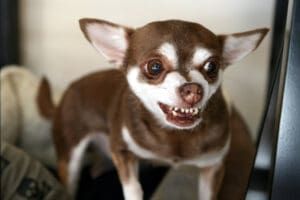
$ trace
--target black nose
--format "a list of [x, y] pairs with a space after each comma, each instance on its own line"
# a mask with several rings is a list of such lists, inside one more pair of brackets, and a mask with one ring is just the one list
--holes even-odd
[[202, 86], [196, 83], [186, 83], [181, 86], [180, 85], [179, 92], [181, 97], [184, 102], [192, 106], [196, 104], [201, 101], [201, 100], [203, 96], [203, 90]]

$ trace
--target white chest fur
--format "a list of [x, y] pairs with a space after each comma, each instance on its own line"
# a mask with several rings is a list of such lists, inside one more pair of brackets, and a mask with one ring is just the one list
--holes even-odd
[[129, 150], [138, 156], [144, 159], [147, 159], [156, 160], [168, 163], [172, 165], [191, 165], [196, 166], [202, 168], [202, 167], [206, 167], [214, 165], [222, 161], [222, 160], [226, 155], [229, 149], [230, 145], [230, 138], [229, 138], [224, 146], [221, 150], [215, 152], [211, 152], [206, 154], [203, 154], [191, 159], [182, 160], [175, 163], [172, 159], [166, 158], [159, 155], [149, 150], [142, 147], [138, 144], [135, 142], [130, 133], [126, 127], [122, 127], [122, 135], [123, 139], [127, 145]]

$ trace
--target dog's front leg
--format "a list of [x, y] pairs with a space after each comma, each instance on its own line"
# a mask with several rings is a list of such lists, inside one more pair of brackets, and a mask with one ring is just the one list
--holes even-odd
[[142, 200], [143, 198], [143, 192], [140, 184], [138, 178], [138, 161], [135, 156], [131, 153], [127, 151], [118, 151], [112, 153], [112, 158], [115, 165], [117, 169], [120, 181], [122, 186], [124, 198], [126, 200]]
[[208, 167], [202, 168], [200, 169], [199, 184], [199, 200], [217, 200], [218, 193], [220, 189], [224, 175], [225, 168], [224, 167], [223, 163], [219, 164], [218, 164]]

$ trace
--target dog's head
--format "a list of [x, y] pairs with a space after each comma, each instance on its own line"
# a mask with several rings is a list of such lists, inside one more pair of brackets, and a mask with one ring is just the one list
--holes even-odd
[[156, 22], [150, 23], [140, 28], [134, 29], [129, 28], [104, 21], [93, 19], [80, 19], [80, 25], [82, 30], [87, 38], [97, 50], [101, 52], [108, 60], [122, 66], [126, 74], [129, 85], [134, 94], [141, 100], [144, 105], [158, 120], [163, 126], [181, 129], [189, 129], [194, 127], [200, 123], [201, 119], [201, 113], [210, 99], [221, 85], [223, 72], [227, 66], [241, 59], [254, 50], [255, 50], [266, 34], [268, 29], [258, 29], [246, 32], [238, 33], [227, 35], [216, 35], [199, 24], [189, 22], [174, 20]]

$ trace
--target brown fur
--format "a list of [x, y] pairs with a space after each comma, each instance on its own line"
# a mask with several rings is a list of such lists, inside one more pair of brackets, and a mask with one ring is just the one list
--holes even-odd
[[[61, 175], [64, 182], [67, 178], [66, 164], [68, 161], [72, 147], [78, 143], [80, 139], [90, 132], [99, 130], [109, 133], [112, 145], [112, 151], [116, 155], [114, 161], [119, 167], [124, 168], [124, 159], [135, 160], [128, 150], [120, 135], [121, 131], [121, 121], [125, 122], [132, 134], [132, 137], [142, 146], [164, 157], [171, 158], [176, 162], [182, 159], [191, 158], [201, 153], [216, 150], [224, 145], [228, 136], [227, 118], [222, 117], [228, 115], [224, 101], [220, 106], [219, 103], [222, 96], [219, 90], [212, 99], [206, 111], [203, 115], [206, 116], [203, 127], [194, 129], [185, 134], [175, 130], [162, 130], [149, 113], [138, 100], [129, 90], [124, 77], [122, 73], [116, 70], [108, 70], [110, 71], [101, 72], [90, 75], [76, 82], [69, 88], [57, 110], [54, 126], [54, 137], [58, 156], [62, 166]], [[236, 194], [239, 198], [227, 198], [230, 199], [240, 199], [243, 193], [247, 182], [252, 160], [254, 149], [247, 131], [246, 127], [238, 114], [234, 111], [230, 119], [232, 139], [232, 145], [226, 163], [225, 183], [222, 189], [220, 197], [225, 198], [229, 194]], [[216, 124], [216, 128], [223, 131], [213, 137], [209, 132], [209, 128]], [[125, 171], [120, 173], [125, 179], [128, 178], [128, 170], [125, 166]], [[113, 93], [105, 98], [98, 91], [104, 93], [113, 91]], [[89, 128], [79, 122], [89, 122]], [[64, 123], [63, 130], [61, 123]], [[111, 100], [109, 97], [115, 97]], [[106, 117], [102, 118], [105, 113]], [[129, 99], [124, 101], [125, 98]]]
[[[120, 151], [126, 150], [126, 146], [123, 141], [120, 135], [122, 126], [126, 125], [132, 133], [132, 137], [142, 146], [154, 152], [166, 157], [174, 157], [175, 160], [186, 158], [192, 158], [200, 153], [217, 150], [224, 145], [228, 136], [228, 112], [220, 90], [213, 96], [206, 110], [203, 114], [204, 117], [203, 126], [199, 126], [192, 130], [175, 130], [162, 129], [150, 113], [145, 108], [138, 99], [129, 89], [124, 76], [119, 70], [109, 70], [103, 72], [95, 73], [83, 78], [72, 84], [65, 94], [55, 116], [54, 129], [54, 137], [59, 157], [63, 155], [69, 160], [69, 151], [75, 145], [87, 134], [93, 132], [104, 132], [109, 133], [113, 144], [112, 146], [113, 150]], [[211, 134], [210, 132], [212, 127], [217, 130], [218, 134]], [[100, 94], [109, 94], [106, 97]], [[188, 134], [181, 133], [188, 132]]]
[[44, 77], [41, 82], [38, 89], [38, 94], [36, 98], [39, 109], [38, 110], [42, 116], [48, 119], [50, 119], [53, 117], [55, 109], [55, 106], [53, 102], [52, 101], [52, 96], [49, 83], [47, 79]]
[[125, 68], [138, 64], [140, 67], [144, 60], [148, 60], [153, 57], [153, 54], [161, 44], [165, 42], [169, 42], [174, 45], [178, 50], [177, 54], [179, 59], [179, 72], [185, 77], [187, 77], [187, 71], [192, 63], [189, 62], [194, 52], [190, 51], [196, 47], [196, 46], [200, 46], [208, 49], [215, 53], [213, 57], [220, 58], [221, 54], [221, 47], [217, 36], [199, 24], [177, 20], [171, 20], [167, 21], [156, 22], [150, 23], [143, 27], [138, 29], [130, 35], [129, 42], [129, 47], [126, 58], [124, 64]]
[[[103, 133], [109, 135], [113, 162], [117, 168], [121, 181], [125, 182], [133, 176], [132, 172], [137, 161], [137, 157], [129, 151], [121, 135], [123, 126], [127, 127], [133, 139], [142, 147], [158, 155], [162, 158], [170, 159], [175, 163], [196, 157], [204, 153], [214, 152], [221, 149], [225, 144], [228, 138], [231, 137], [231, 144], [228, 156], [225, 160], [225, 165], [212, 174], [209, 168], [203, 169], [204, 175], [212, 179], [215, 199], [220, 189], [220, 199], [241, 199], [245, 189], [252, 161], [254, 149], [249, 136], [247, 128], [238, 113], [234, 109], [230, 114], [220, 88], [211, 97], [205, 109], [201, 114], [203, 121], [193, 129], [185, 130], [163, 128], [151, 113], [145, 107], [129, 87], [125, 77], [128, 69], [132, 66], [142, 67], [147, 61], [161, 55], [154, 54], [156, 49], [164, 42], [169, 42], [176, 46], [179, 63], [178, 73], [187, 78], [187, 68], [199, 68], [199, 66], [191, 66], [190, 60], [194, 52], [190, 51], [198, 45], [213, 52], [213, 56], [218, 62], [223, 63], [222, 56], [222, 48], [224, 36], [217, 36], [199, 24], [175, 20], [155, 22], [135, 30], [126, 28], [129, 46], [121, 70], [109, 70], [88, 75], [71, 84], [65, 93], [61, 102], [55, 112], [53, 134], [60, 166], [60, 175], [64, 182], [68, 179], [68, 172], [66, 166], [70, 159], [72, 149], [86, 136], [91, 133]], [[103, 21], [90, 19], [80, 20], [81, 27], [87, 39], [90, 40], [83, 24], [90, 22], [107, 23]], [[159, 83], [154, 81], [148, 84], [155, 84]], [[146, 81], [141, 75], [141, 80]], [[46, 114], [52, 113], [46, 110]], [[225, 65], [219, 66], [224, 69]], [[47, 98], [51, 96], [46, 93]], [[109, 25], [118, 26], [110, 23]], [[222, 185], [223, 175], [224, 180]]]
[[238, 112], [234, 109], [232, 113], [230, 122], [232, 133], [231, 131], [232, 137], [231, 146], [228, 154], [225, 161], [225, 174], [219, 196], [219, 200], [234, 200], [232, 199], [240, 200], [244, 199], [246, 188], [248, 183], [248, 179], [251, 171], [255, 150], [253, 143], [252, 143], [248, 129], [244, 121]]

